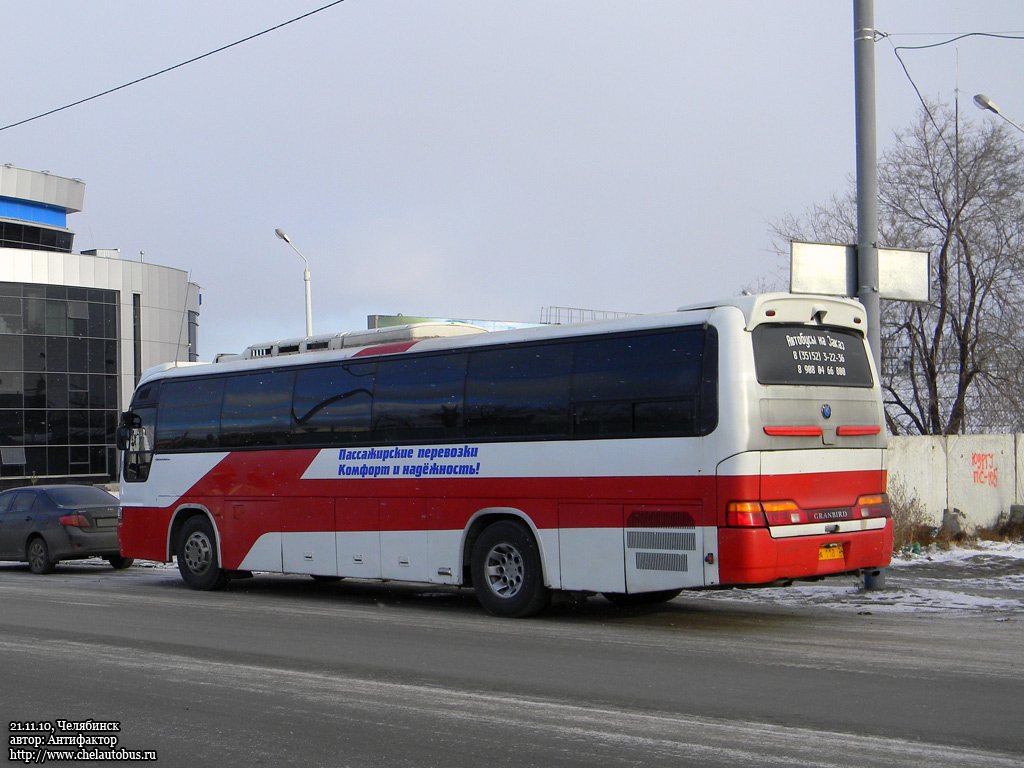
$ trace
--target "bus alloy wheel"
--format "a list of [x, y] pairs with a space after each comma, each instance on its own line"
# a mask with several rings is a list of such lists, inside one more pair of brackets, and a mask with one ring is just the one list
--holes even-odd
[[486, 611], [497, 616], [517, 618], [532, 616], [546, 608], [550, 601], [550, 592], [544, 585], [539, 550], [531, 532], [520, 523], [508, 519], [491, 525], [483, 531], [474, 545], [471, 558], [471, 570], [474, 588], [480, 602]]

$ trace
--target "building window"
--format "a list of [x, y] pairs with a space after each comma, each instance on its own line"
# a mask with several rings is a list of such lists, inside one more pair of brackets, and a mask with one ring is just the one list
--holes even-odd
[[117, 315], [118, 291], [32, 284], [0, 283], [0, 478], [90, 477], [111, 478], [110, 460], [119, 409]]
[[193, 362], [198, 361], [198, 322], [199, 312], [189, 310], [188, 313], [188, 361]]
[[133, 297], [133, 351], [134, 383], [137, 386], [141, 378], [142, 370], [142, 340], [141, 317], [141, 294], [135, 293]]
[[19, 223], [0, 221], [0, 247], [71, 253], [74, 234], [68, 231], [37, 226], [26, 223]]

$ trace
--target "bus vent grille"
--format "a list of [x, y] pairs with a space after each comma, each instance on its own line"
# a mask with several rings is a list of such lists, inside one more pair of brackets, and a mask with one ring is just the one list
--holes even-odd
[[696, 551], [696, 533], [641, 531], [627, 531], [627, 547], [634, 549], [651, 549], [681, 551]]
[[637, 570], [679, 571], [687, 572], [687, 555], [683, 554], [675, 554], [651, 552], [636, 552], [636, 566]]

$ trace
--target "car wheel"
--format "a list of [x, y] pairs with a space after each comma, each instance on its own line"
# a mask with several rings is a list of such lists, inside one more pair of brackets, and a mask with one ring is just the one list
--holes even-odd
[[115, 556], [106, 558], [109, 564], [116, 570], [122, 570], [131, 567], [134, 562], [134, 558], [128, 558], [120, 556]]
[[50, 559], [49, 551], [45, 541], [42, 537], [37, 536], [30, 540], [26, 550], [30, 571], [36, 574], [44, 574], [51, 573], [54, 569], [56, 563]]
[[504, 617], [520, 618], [534, 615], [546, 608], [550, 601], [550, 591], [544, 586], [539, 549], [532, 533], [520, 523], [504, 520], [493, 524], [484, 530], [473, 546], [471, 560], [471, 570], [474, 589], [481, 604], [491, 614]]
[[648, 592], [627, 594], [623, 593], [603, 593], [604, 597], [615, 605], [625, 606], [651, 605], [669, 601], [681, 594], [682, 589], [667, 590]]
[[210, 522], [204, 516], [195, 516], [186, 521], [176, 542], [176, 553], [178, 569], [183, 579], [191, 588], [199, 590], [213, 590], [222, 588], [229, 579], [229, 575], [220, 567], [213, 528]]

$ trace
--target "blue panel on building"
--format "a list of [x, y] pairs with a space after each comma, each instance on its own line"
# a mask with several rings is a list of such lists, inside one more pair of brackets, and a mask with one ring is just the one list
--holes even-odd
[[67, 220], [67, 212], [60, 208], [43, 204], [28, 202], [6, 197], [0, 197], [0, 217], [32, 222], [41, 224], [66, 228]]

